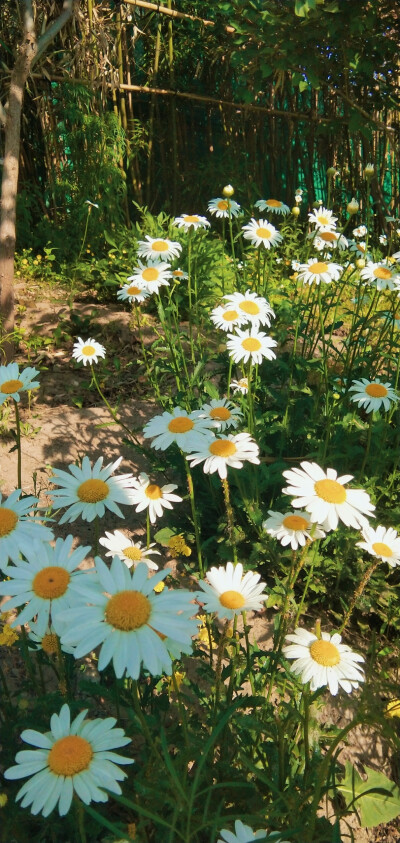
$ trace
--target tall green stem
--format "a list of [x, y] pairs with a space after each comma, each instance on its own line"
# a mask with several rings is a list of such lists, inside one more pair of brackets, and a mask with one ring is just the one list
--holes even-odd
[[188, 462], [183, 454], [186, 469], [189, 494], [193, 523], [194, 525], [199, 571], [202, 578], [204, 576], [204, 572], [202, 559], [200, 531], [197, 516], [192, 475]]
[[16, 430], [17, 461], [17, 488], [22, 490], [22, 465], [21, 442], [21, 436], [20, 417], [19, 413], [18, 402], [13, 399], [15, 408]]
[[226, 510], [229, 540], [232, 548], [233, 558], [234, 564], [237, 564], [237, 551], [235, 535], [234, 528], [234, 516], [230, 498], [229, 484], [227, 478], [222, 478], [222, 485], [223, 489], [225, 506]]

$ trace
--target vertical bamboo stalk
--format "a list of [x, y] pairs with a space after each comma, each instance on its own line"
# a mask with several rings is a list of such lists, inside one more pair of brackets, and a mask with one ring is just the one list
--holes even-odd
[[[175, 97], [170, 97], [169, 107], [170, 111], [171, 140], [172, 144], [172, 214], [175, 216], [177, 212], [177, 180], [179, 163], [177, 153], [177, 140], [176, 117], [176, 104]], [[172, 18], [168, 22], [168, 55], [170, 88], [173, 89], [175, 84], [174, 69], [173, 25]], [[167, 7], [172, 10], [172, 0], [168, 0]]]
[[[146, 204], [149, 205], [151, 200], [152, 178], [153, 151], [154, 145], [154, 130], [156, 98], [154, 94], [151, 97], [150, 108], [149, 129], [148, 152], [148, 161], [146, 181]], [[156, 84], [160, 58], [161, 46], [161, 23], [158, 22], [157, 27], [153, 65], [153, 70], [151, 82], [153, 86]]]

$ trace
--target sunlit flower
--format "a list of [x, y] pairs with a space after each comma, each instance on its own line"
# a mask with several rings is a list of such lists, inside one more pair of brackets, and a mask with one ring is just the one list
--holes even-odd
[[248, 377], [244, 377], [237, 380], [233, 380], [230, 384], [230, 389], [232, 389], [234, 393], [240, 392], [242, 394], [247, 394], [248, 390]]
[[364, 657], [352, 651], [349, 646], [341, 643], [341, 637], [338, 633], [330, 634], [322, 631], [320, 638], [303, 628], [298, 627], [293, 634], [287, 635], [285, 641], [290, 642], [281, 649], [286, 658], [295, 660], [291, 668], [294, 674], [300, 676], [302, 684], [310, 682], [310, 688], [312, 692], [323, 686], [327, 686], [332, 695], [336, 695], [340, 686], [347, 694], [358, 687], [358, 683], [364, 681], [364, 671], [357, 665], [364, 661]]
[[110, 570], [98, 556], [95, 560], [99, 583], [88, 583], [81, 593], [87, 604], [63, 612], [61, 619], [70, 626], [61, 641], [75, 646], [75, 657], [79, 659], [101, 644], [97, 670], [102, 671], [112, 659], [116, 677], [121, 678], [125, 673], [135, 680], [139, 677], [141, 666], [153, 675], [160, 675], [164, 672], [171, 674], [171, 660], [163, 639], [168, 637], [186, 647], [190, 647], [192, 638], [197, 632], [197, 621], [191, 618], [196, 612], [193, 602], [194, 594], [183, 589], [175, 590], [164, 589], [161, 594], [156, 594], [153, 587], [170, 574], [168, 569], [150, 575], [145, 562], [131, 570], [115, 555]]
[[168, 543], [168, 548], [172, 555], [189, 557], [192, 553], [191, 548], [187, 545], [185, 540], [183, 534], [175, 534], [169, 538]]
[[161, 487], [159, 485], [151, 483], [147, 474], [144, 472], [139, 475], [139, 478], [134, 480], [134, 487], [131, 492], [131, 501], [136, 507], [136, 512], [140, 512], [148, 508], [151, 523], [155, 523], [157, 518], [162, 517], [164, 508], [169, 509], [173, 508], [172, 503], [183, 501], [181, 497], [172, 493], [178, 487], [173, 484], [167, 484]]
[[255, 206], [261, 213], [266, 210], [279, 215], [285, 215], [289, 214], [290, 210], [289, 206], [288, 206], [279, 200], [275, 199], [270, 199], [266, 200], [259, 200], [255, 202]]
[[112, 477], [113, 472], [119, 467], [122, 457], [103, 467], [103, 457], [99, 457], [92, 468], [89, 458], [85, 456], [82, 461], [82, 467], [80, 468], [74, 464], [69, 465], [70, 474], [58, 468], [54, 470], [51, 483], [62, 488], [53, 490], [50, 492], [58, 507], [69, 507], [58, 523], [73, 522], [77, 517], [81, 516], [83, 520], [91, 522], [98, 516], [102, 518], [107, 508], [120, 517], [125, 517], [117, 504], [131, 504], [130, 491], [133, 483], [132, 474], [124, 474], [117, 477]]
[[191, 229], [196, 230], [199, 228], [205, 228], [210, 226], [210, 223], [204, 216], [184, 214], [174, 219], [173, 224], [180, 228], [187, 230]]
[[183, 452], [188, 452], [202, 446], [206, 440], [208, 441], [213, 438], [212, 423], [199, 409], [190, 413], [176, 406], [171, 413], [166, 411], [150, 420], [143, 429], [143, 438], [153, 438], [152, 448], [164, 450], [175, 443]]
[[53, 548], [50, 544], [32, 542], [30, 549], [25, 551], [26, 561], [19, 560], [7, 569], [8, 579], [0, 584], [0, 595], [12, 598], [7, 603], [7, 609], [25, 606], [13, 622], [12, 626], [23, 625], [37, 616], [37, 628], [43, 633], [51, 621], [57, 632], [59, 613], [79, 598], [79, 585], [83, 578], [91, 577], [88, 571], [79, 570], [78, 567], [90, 550], [90, 546], [77, 548], [72, 551], [73, 536], [68, 536], [65, 540], [58, 538]]
[[92, 338], [85, 340], [78, 336], [78, 340], [73, 347], [72, 357], [78, 361], [76, 362], [82, 362], [86, 366], [88, 362], [91, 365], [98, 362], [98, 358], [105, 358], [105, 348]]
[[352, 231], [354, 237], [357, 238], [362, 238], [366, 236], [367, 232], [367, 228], [365, 225], [361, 225], [357, 227]]
[[386, 246], [388, 241], [387, 236], [386, 234], [383, 234], [379, 235], [379, 240], [380, 244]]
[[397, 268], [398, 267], [392, 268], [385, 262], [378, 263], [368, 262], [367, 266], [361, 270], [360, 275], [362, 279], [373, 285], [379, 290], [394, 290], [400, 282], [400, 275]]
[[337, 221], [337, 217], [334, 216], [332, 211], [322, 207], [308, 214], [309, 222], [315, 225], [317, 229], [334, 230], [336, 226]]
[[207, 418], [211, 421], [213, 428], [222, 432], [223, 431], [230, 427], [236, 428], [238, 425], [243, 414], [239, 408], [226, 398], [220, 399], [212, 399], [210, 403], [203, 404], [199, 411]]
[[171, 277], [170, 264], [160, 260], [159, 262], [153, 261], [149, 261], [148, 265], [144, 265], [139, 261], [138, 267], [133, 270], [133, 273], [127, 280], [136, 286], [144, 289], [151, 293], [158, 293], [161, 286], [169, 286], [169, 280]]
[[252, 843], [256, 840], [262, 840], [266, 843], [288, 843], [288, 841], [282, 839], [281, 834], [275, 832], [268, 834], [266, 829], [254, 831], [250, 826], [244, 824], [239, 820], [235, 820], [235, 834], [227, 829], [221, 829], [220, 832], [221, 838], [218, 839], [217, 843]]
[[145, 235], [146, 239], [143, 241], [138, 241], [138, 256], [146, 258], [148, 260], [158, 260], [163, 261], [178, 258], [182, 250], [182, 247], [180, 243], [161, 238], [152, 238], [148, 235]]
[[126, 564], [128, 568], [135, 566], [140, 562], [144, 562], [150, 570], [158, 570], [158, 565], [148, 557], [155, 554], [161, 555], [158, 550], [153, 550], [156, 544], [152, 543], [146, 548], [142, 548], [142, 542], [131, 542], [121, 531], [115, 530], [113, 533], [109, 532], [105, 532], [105, 537], [101, 537], [99, 541], [101, 545], [109, 550], [104, 556], [111, 557], [117, 556]]
[[33, 389], [40, 386], [40, 382], [33, 379], [39, 374], [39, 370], [29, 367], [24, 368], [20, 373], [18, 363], [9, 363], [9, 365], [0, 365], [0, 407], [8, 398], [12, 398], [19, 403], [21, 392]]
[[357, 242], [353, 240], [348, 240], [348, 246], [350, 251], [355, 253], [356, 256], [365, 258], [367, 256], [366, 245], [366, 241], [361, 241]]
[[0, 630], [0, 646], [10, 647], [18, 640], [19, 636], [17, 631], [11, 627], [10, 620], [12, 616], [13, 612], [4, 612], [0, 614], [0, 621], [1, 625]]
[[266, 220], [261, 219], [259, 220], [252, 218], [249, 224], [242, 226], [243, 233], [244, 231], [243, 237], [250, 240], [252, 245], [259, 248], [262, 244], [267, 249], [277, 245], [283, 240], [283, 236], [278, 232], [276, 228]]
[[316, 463], [303, 461], [301, 467], [282, 472], [290, 484], [283, 493], [296, 496], [291, 505], [296, 509], [304, 507], [306, 511], [310, 513], [311, 521], [316, 522], [326, 531], [335, 530], [340, 519], [347, 526], [361, 529], [368, 523], [366, 516], [371, 517], [375, 508], [366, 492], [360, 489], [346, 489], [345, 484], [352, 480], [352, 475], [344, 475], [338, 478], [336, 470], [329, 468], [325, 473]]
[[387, 528], [380, 526], [374, 529], [368, 525], [362, 529], [363, 542], [358, 542], [356, 546], [366, 550], [370, 554], [381, 559], [389, 564], [393, 568], [400, 565], [400, 537], [394, 528]]
[[94, 203], [87, 199], [88, 200], [85, 200], [84, 204], [86, 204], [89, 206], [88, 210], [90, 210], [92, 206], [93, 207], [97, 209], [99, 208], [99, 205], [96, 203]]
[[298, 279], [310, 285], [315, 282], [318, 286], [321, 282], [326, 283], [330, 283], [339, 279], [342, 273], [343, 269], [339, 264], [316, 260], [315, 258], [310, 258], [306, 264], [300, 264], [298, 272]]
[[348, 391], [356, 393], [351, 396], [351, 400], [368, 413], [377, 411], [382, 408], [386, 411], [390, 409], [391, 405], [399, 400], [395, 391], [391, 386], [389, 382], [385, 383], [381, 383], [380, 379], [376, 377], [373, 381], [364, 378], [353, 381]]
[[226, 306], [219, 305], [211, 311], [210, 318], [214, 325], [218, 328], [227, 332], [243, 324], [247, 321], [245, 315], [229, 305], [224, 305]]
[[173, 270], [171, 274], [173, 279], [178, 280], [176, 281], [187, 280], [189, 279], [188, 273], [179, 268]]
[[6, 571], [8, 560], [18, 561], [21, 553], [23, 554], [30, 549], [32, 542], [49, 541], [54, 537], [52, 532], [49, 528], [37, 523], [29, 513], [38, 503], [38, 499], [33, 496], [27, 496], [20, 500], [21, 490], [17, 489], [2, 501], [2, 496], [0, 492], [0, 569]]
[[235, 566], [229, 561], [225, 567], [212, 567], [206, 574], [208, 582], [202, 580], [198, 583], [202, 590], [197, 595], [199, 601], [204, 604], [204, 608], [209, 612], [216, 612], [219, 618], [226, 618], [230, 620], [237, 614], [243, 611], [258, 611], [263, 609], [267, 595], [264, 590], [266, 582], [259, 582], [261, 574], [250, 571], [243, 575], [243, 566], [240, 562]]
[[129, 283], [131, 284], [126, 284], [118, 291], [117, 296], [118, 299], [123, 301], [127, 300], [130, 302], [135, 302], [141, 303], [150, 297], [150, 293], [149, 289], [143, 288], [133, 283]]
[[113, 751], [131, 742], [121, 728], [114, 728], [117, 721], [113, 718], [86, 720], [87, 709], [80, 712], [72, 722], [68, 704], [63, 704], [59, 715], [53, 714], [50, 721], [51, 730], [45, 734], [31, 729], [23, 730], [20, 739], [38, 749], [19, 751], [16, 756], [16, 765], [7, 769], [3, 775], [10, 780], [29, 777], [28, 781], [20, 788], [16, 798], [23, 808], [31, 806], [31, 813], [35, 815], [41, 812], [46, 818], [57, 805], [60, 816], [66, 815], [70, 809], [74, 793], [86, 804], [108, 801], [108, 792], [122, 794], [118, 782], [127, 777], [117, 764], [131, 764], [134, 760], [119, 755]]
[[258, 332], [254, 327], [247, 330], [241, 330], [238, 328], [236, 334], [229, 334], [227, 344], [228, 351], [235, 363], [243, 362], [247, 363], [250, 358], [253, 363], [259, 364], [263, 362], [263, 358], [270, 360], [275, 359], [276, 355], [271, 349], [277, 346], [277, 342], [262, 332]]
[[306, 236], [313, 241], [313, 246], [319, 251], [334, 249], [338, 248], [340, 252], [348, 248], [348, 241], [344, 235], [332, 230], [327, 230], [317, 229], [317, 234], [313, 232]]
[[290, 545], [293, 550], [297, 550], [299, 546], [304, 547], [307, 540], [313, 540], [325, 537], [325, 533], [316, 524], [311, 522], [310, 516], [307, 512], [303, 511], [296, 512], [290, 511], [283, 514], [279, 512], [268, 510], [269, 518], [264, 521], [262, 525], [264, 530], [273, 537], [279, 540], [282, 545], [286, 546]]
[[190, 463], [192, 467], [204, 462], [203, 469], [205, 473], [213, 473], [218, 472], [221, 479], [226, 479], [227, 475], [227, 467], [238, 468], [242, 468], [245, 461], [255, 464], [259, 464], [259, 450], [258, 446], [247, 431], [237, 434], [228, 434], [224, 437], [220, 436], [211, 442], [205, 444], [202, 450], [189, 455], [186, 458]]
[[395, 717], [400, 717], [400, 699], [394, 699], [389, 701], [386, 705], [385, 710], [385, 715], [390, 718]]
[[222, 218], [237, 217], [240, 212], [240, 205], [234, 200], [227, 198], [214, 198], [208, 204], [208, 211], [218, 218]]
[[244, 294], [237, 292], [223, 296], [228, 302], [230, 307], [234, 308], [238, 313], [244, 317], [243, 321], [250, 322], [252, 326], [257, 328], [261, 325], [266, 325], [269, 327], [271, 323], [271, 316], [273, 319], [276, 315], [266, 299], [249, 290]]

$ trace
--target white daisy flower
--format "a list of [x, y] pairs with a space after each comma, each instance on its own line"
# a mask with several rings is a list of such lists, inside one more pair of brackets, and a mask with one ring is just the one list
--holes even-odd
[[146, 290], [150, 293], [158, 293], [161, 286], [169, 286], [171, 276], [170, 265], [171, 264], [161, 261], [149, 261], [147, 265], [142, 264], [139, 260], [138, 265], [133, 271], [133, 274], [127, 280], [133, 284], [141, 288]]
[[377, 263], [369, 262], [365, 268], [361, 270], [360, 275], [361, 278], [370, 284], [375, 286], [379, 290], [394, 290], [399, 283], [400, 285], [400, 275], [398, 272], [397, 268], [390, 268], [386, 262]]
[[172, 278], [173, 278], [177, 280], [177, 281], [184, 280], [188, 280], [189, 276], [188, 273], [179, 268], [176, 269], [171, 272]]
[[371, 517], [375, 508], [366, 492], [360, 489], [346, 489], [344, 485], [354, 478], [351, 474], [339, 477], [334, 469], [328, 468], [326, 473], [314, 462], [303, 461], [301, 467], [282, 472], [290, 484], [287, 488], [283, 489], [283, 493], [296, 496], [291, 505], [296, 509], [304, 507], [306, 511], [310, 513], [311, 521], [319, 524], [325, 531], [335, 530], [340, 519], [345, 525], [360, 529], [368, 524], [366, 516]]
[[392, 567], [400, 566], [400, 537], [394, 528], [387, 528], [380, 526], [374, 529], [368, 525], [361, 531], [365, 542], [358, 542], [356, 546], [366, 550], [370, 554], [381, 559], [386, 562]]
[[117, 298], [122, 301], [128, 300], [130, 302], [141, 303], [150, 297], [150, 290], [133, 283], [127, 283], [119, 290], [117, 294]]
[[290, 511], [283, 514], [269, 510], [267, 515], [271, 516], [263, 522], [262, 527], [267, 533], [281, 542], [282, 546], [286, 546], [290, 545], [293, 550], [297, 550], [299, 546], [304, 547], [307, 540], [313, 540], [325, 537], [325, 532], [320, 529], [319, 526], [311, 522], [309, 514], [304, 511], [296, 512]]
[[195, 215], [182, 214], [181, 216], [175, 218], [173, 222], [174, 225], [187, 231], [188, 229], [196, 230], [199, 228], [205, 228], [210, 226], [210, 222], [203, 216]]
[[92, 467], [89, 458], [84, 456], [81, 468], [73, 464], [69, 465], [70, 474], [60, 469], [55, 469], [50, 483], [62, 488], [54, 490], [50, 493], [58, 507], [69, 507], [60, 520], [60, 524], [74, 521], [80, 515], [84, 521], [92, 522], [97, 516], [102, 518], [107, 508], [120, 517], [124, 517], [118, 505], [119, 503], [128, 505], [132, 503], [130, 491], [133, 484], [133, 474], [124, 474], [117, 477], [111, 476], [121, 463], [122, 457], [103, 467], [103, 457], [100, 457]]
[[365, 241], [356, 242], [353, 240], [348, 240], [348, 246], [350, 251], [355, 253], [356, 257], [367, 258], [366, 243]]
[[387, 236], [388, 235], [382, 234], [380, 235], [379, 236], [379, 241], [382, 245], [386, 246], [388, 241]]
[[250, 571], [243, 575], [243, 566], [240, 562], [235, 566], [229, 561], [225, 567], [212, 567], [206, 574], [208, 582], [202, 580], [198, 583], [202, 590], [197, 595], [198, 600], [203, 604], [207, 612], [216, 612], [219, 618], [226, 618], [230, 620], [237, 614], [243, 611], [258, 611], [263, 609], [267, 594], [264, 590], [266, 582], [259, 582], [261, 575]]
[[101, 644], [97, 669], [102, 672], [112, 659], [116, 678], [121, 678], [125, 673], [133, 679], [138, 679], [142, 667], [155, 677], [165, 672], [171, 674], [171, 660], [163, 639], [169, 636], [176, 642], [180, 642], [184, 647], [189, 646], [192, 638], [197, 633], [197, 621], [190, 618], [197, 612], [193, 602], [195, 594], [182, 589], [173, 591], [165, 588], [160, 594], [155, 594], [154, 587], [170, 573], [168, 569], [149, 575], [147, 565], [141, 562], [132, 571], [115, 555], [110, 570], [98, 556], [95, 560], [99, 583], [88, 584], [80, 591], [86, 601], [85, 605], [64, 611], [61, 618], [70, 628], [62, 637], [62, 642], [75, 647], [75, 657], [79, 659]]
[[165, 450], [175, 443], [185, 453], [203, 445], [205, 441], [213, 438], [212, 428], [212, 422], [199, 410], [188, 413], [179, 407], [175, 407], [171, 413], [166, 411], [150, 420], [143, 429], [144, 438], [154, 438], [152, 444], [155, 449]]
[[264, 219], [256, 220], [253, 217], [248, 225], [242, 226], [243, 237], [250, 240], [252, 245], [259, 248], [262, 244], [267, 249], [277, 245], [283, 240], [283, 236], [277, 230], [274, 226]]
[[205, 473], [213, 473], [218, 472], [221, 479], [227, 479], [227, 467], [239, 468], [243, 468], [243, 462], [248, 461], [254, 464], [259, 464], [260, 461], [258, 457], [259, 451], [258, 446], [247, 431], [237, 434], [228, 434], [224, 437], [219, 436], [209, 443], [206, 443], [202, 450], [189, 455], [186, 458], [190, 463], [192, 467], [204, 462], [203, 469]]
[[111, 557], [117, 556], [126, 564], [128, 568], [135, 566], [140, 562], [144, 562], [150, 570], [158, 570], [158, 565], [148, 557], [155, 554], [161, 555], [158, 550], [153, 550], [155, 543], [151, 543], [147, 548], [142, 548], [142, 542], [131, 542], [120, 530], [115, 530], [113, 533], [109, 532], [105, 532], [105, 537], [101, 537], [99, 541], [101, 545], [109, 550], [104, 556]]
[[297, 205], [300, 204], [303, 200], [303, 191], [301, 190], [297, 190], [295, 193], [295, 195], [294, 200]]
[[16, 799], [21, 801], [22, 808], [31, 806], [31, 813], [35, 815], [41, 812], [45, 818], [58, 806], [59, 815], [64, 816], [69, 812], [74, 794], [86, 804], [108, 801], [108, 791], [119, 795], [122, 791], [118, 782], [126, 778], [126, 774], [119, 768], [118, 764], [132, 764], [134, 760], [119, 755], [113, 751], [131, 742], [121, 728], [114, 728], [117, 721], [113, 718], [86, 720], [87, 709], [80, 712], [71, 723], [70, 707], [65, 703], [58, 714], [53, 714], [50, 721], [51, 729], [44, 734], [32, 729], [25, 730], [20, 734], [23, 741], [38, 749], [18, 751], [15, 759], [17, 763], [4, 772], [5, 779], [12, 780], [29, 777], [18, 793]]
[[266, 299], [249, 290], [244, 293], [236, 292], [223, 297], [229, 302], [229, 306], [237, 310], [239, 314], [245, 317], [243, 321], [250, 322], [252, 326], [258, 328], [260, 324], [270, 326], [271, 322], [271, 317], [275, 319], [275, 314], [273, 310]]
[[150, 479], [146, 473], [142, 472], [138, 479], [134, 479], [133, 483], [134, 487], [130, 493], [131, 497], [131, 501], [136, 507], [136, 512], [140, 512], [148, 508], [151, 523], [154, 524], [157, 518], [162, 517], [164, 508], [169, 509], [173, 508], [172, 503], [178, 502], [182, 502], [182, 498], [172, 493], [178, 487], [173, 484], [167, 484], [161, 487], [159, 485], [151, 483]]
[[51, 541], [54, 537], [52, 531], [47, 527], [36, 522], [33, 517], [29, 514], [38, 503], [38, 498], [31, 496], [20, 499], [21, 490], [17, 489], [2, 501], [2, 496], [0, 492], [0, 570], [6, 571], [9, 558], [17, 563], [21, 555], [30, 549], [33, 542]]
[[214, 198], [208, 202], [208, 211], [218, 218], [222, 218], [237, 217], [240, 212], [240, 205], [235, 200], [227, 198]]
[[180, 243], [161, 238], [152, 238], [148, 235], [145, 235], [146, 239], [143, 241], [138, 241], [138, 256], [143, 257], [147, 260], [159, 261], [170, 260], [179, 257], [182, 250], [182, 247]]
[[238, 328], [235, 334], [229, 334], [227, 344], [228, 351], [235, 363], [242, 362], [247, 363], [250, 358], [253, 363], [259, 364], [263, 362], [263, 358], [270, 360], [275, 359], [276, 355], [271, 349], [277, 346], [277, 342], [262, 332], [258, 332], [254, 327], [243, 331]]
[[226, 332], [245, 323], [247, 321], [245, 315], [229, 305], [219, 305], [211, 311], [210, 318], [214, 325], [218, 328]]
[[315, 225], [317, 229], [330, 230], [335, 230], [337, 221], [338, 218], [334, 216], [332, 211], [322, 207], [308, 214], [309, 222]]
[[255, 206], [261, 213], [266, 210], [268, 210], [279, 215], [286, 215], [290, 212], [290, 208], [285, 204], [279, 200], [273, 199], [266, 200], [259, 200], [255, 202]]
[[105, 348], [92, 338], [85, 340], [78, 336], [78, 340], [73, 347], [72, 357], [78, 361], [76, 362], [82, 362], [85, 367], [88, 362], [91, 365], [98, 362], [98, 357], [105, 358]]
[[[400, 262], [400, 251], [393, 253], [392, 257], [395, 261]], [[400, 237], [400, 232], [398, 232], [398, 233]]]
[[19, 367], [17, 363], [11, 363], [7, 365], [0, 365], [0, 407], [8, 398], [12, 398], [19, 403], [20, 399], [20, 392], [30, 390], [40, 386], [40, 382], [33, 379], [38, 375], [40, 371], [28, 366], [20, 372]]
[[205, 414], [205, 417], [211, 421], [213, 428], [215, 428], [222, 432], [229, 427], [237, 427], [243, 414], [239, 408], [226, 398], [220, 399], [212, 399], [210, 403], [206, 403], [202, 405], [200, 412]]
[[364, 224], [353, 229], [352, 233], [355, 238], [362, 238], [366, 236], [367, 232], [367, 228]]
[[292, 260], [291, 263], [291, 267], [293, 271], [294, 272], [298, 272], [300, 268], [301, 264], [300, 262], [296, 260]]
[[352, 651], [349, 646], [341, 643], [341, 637], [338, 633], [330, 634], [322, 631], [320, 638], [305, 629], [298, 627], [293, 634], [287, 635], [285, 641], [292, 642], [282, 648], [283, 655], [289, 659], [295, 659], [291, 669], [295, 675], [299, 675], [303, 684], [310, 682], [310, 690], [313, 692], [326, 685], [332, 695], [336, 695], [340, 686], [347, 694], [358, 687], [358, 683], [364, 681], [364, 671], [358, 664], [364, 661], [364, 657]]
[[243, 395], [248, 393], [248, 377], [244, 377], [237, 380], [233, 380], [230, 384], [230, 389], [232, 389], [234, 393], [240, 392]]
[[218, 839], [217, 843], [252, 843], [256, 840], [262, 840], [266, 843], [290, 843], [282, 839], [281, 835], [275, 832], [268, 834], [266, 829], [254, 831], [250, 826], [244, 824], [239, 820], [235, 820], [235, 834], [227, 829], [221, 829], [220, 832], [221, 838]]
[[27, 561], [20, 560], [6, 570], [8, 579], [0, 584], [0, 595], [12, 598], [7, 603], [7, 608], [24, 607], [11, 625], [13, 627], [27, 623], [37, 616], [36, 628], [43, 634], [50, 622], [58, 633], [58, 614], [79, 598], [79, 582], [91, 576], [88, 571], [76, 570], [90, 550], [90, 546], [77, 548], [72, 551], [73, 536], [68, 536], [65, 540], [58, 538], [53, 548], [50, 544], [32, 542], [30, 548], [24, 551]]
[[339, 252], [348, 248], [348, 241], [344, 235], [331, 230], [318, 229], [316, 235], [314, 231], [307, 235], [307, 238], [312, 240], [314, 248], [318, 251], [321, 251], [338, 248]]
[[[74, 654], [74, 648], [65, 645], [61, 645], [60, 638], [55, 629], [50, 623], [45, 630], [38, 624], [31, 621], [30, 620], [29, 625], [28, 637], [30, 646], [36, 650], [41, 649], [48, 655], [58, 655], [60, 647], [65, 652], [69, 654]], [[59, 631], [64, 630], [65, 625], [58, 621], [58, 627]]]
[[326, 283], [330, 283], [339, 279], [343, 271], [343, 267], [335, 263], [330, 263], [323, 261], [319, 261], [314, 258], [310, 258], [306, 264], [300, 264], [298, 272], [298, 279], [303, 281], [304, 284], [308, 283], [310, 285], [315, 282], [318, 286], [321, 282]]
[[383, 384], [378, 377], [372, 381], [362, 377], [362, 379], [353, 381], [348, 391], [356, 393], [351, 396], [351, 401], [356, 403], [368, 413], [377, 411], [383, 407], [384, 411], [390, 410], [391, 404], [398, 401], [399, 399], [395, 391], [391, 386], [389, 382]]

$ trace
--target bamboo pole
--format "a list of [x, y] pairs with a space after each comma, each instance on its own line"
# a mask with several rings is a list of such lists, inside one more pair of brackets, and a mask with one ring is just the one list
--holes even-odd
[[[175, 18], [197, 21], [206, 26], [215, 26], [215, 22], [210, 20], [203, 19], [203, 18], [174, 10], [168, 7], [162, 6], [158, 4], [147, 2], [147, 0], [124, 0], [125, 4], [139, 7]], [[225, 31], [231, 33], [235, 32], [235, 28], [228, 25], [224, 27]]]

